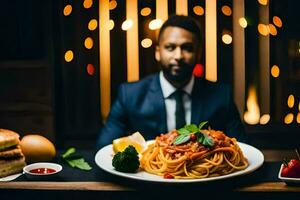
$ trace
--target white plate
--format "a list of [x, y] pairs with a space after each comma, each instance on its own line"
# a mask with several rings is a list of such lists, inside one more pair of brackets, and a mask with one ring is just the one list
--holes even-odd
[[156, 182], [180, 183], [202, 182], [219, 180], [221, 179], [225, 179], [233, 177], [250, 173], [257, 169], [262, 165], [264, 161], [264, 157], [261, 151], [252, 146], [242, 143], [238, 142], [238, 143], [244, 154], [244, 156], [249, 160], [249, 165], [246, 169], [229, 174], [217, 177], [212, 177], [200, 179], [165, 179], [157, 175], [154, 175], [144, 171], [140, 170], [136, 173], [125, 173], [116, 171], [112, 165], [113, 152], [112, 145], [108, 145], [104, 147], [97, 152], [95, 156], [95, 161], [98, 166], [102, 169], [112, 174], [127, 178], [145, 181]]
[[282, 163], [280, 170], [279, 171], [278, 178], [287, 183], [300, 183], [300, 178], [293, 178], [281, 176], [281, 175], [282, 170], [284, 166]]

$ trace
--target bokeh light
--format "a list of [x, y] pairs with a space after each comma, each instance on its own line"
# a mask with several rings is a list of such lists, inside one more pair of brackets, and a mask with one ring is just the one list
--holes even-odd
[[73, 51], [72, 50], [68, 50], [67, 52], [66, 50], [64, 57], [65, 57], [65, 61], [67, 62], [71, 62], [73, 60], [74, 56]]
[[88, 25], [88, 29], [92, 31], [96, 29], [98, 25], [98, 23], [96, 19], [93, 19], [89, 21]]
[[147, 16], [151, 14], [151, 9], [148, 7], [144, 7], [140, 12], [141, 15], [143, 16]]
[[227, 16], [230, 16], [232, 13], [232, 11], [230, 7], [226, 5], [224, 7], [223, 5], [221, 9], [223, 14]]
[[121, 26], [122, 30], [126, 31], [130, 29], [133, 25], [133, 21], [130, 19], [125, 20], [122, 24], [122, 28]]
[[91, 37], [87, 37], [84, 42], [84, 46], [88, 49], [91, 49], [93, 46], [93, 39]]
[[223, 43], [227, 44], [231, 44], [232, 42], [232, 36], [228, 34], [224, 34], [223, 33], [222, 38]]
[[201, 6], [198, 5], [193, 7], [193, 12], [197, 15], [201, 16], [204, 15], [204, 8]]
[[282, 21], [278, 16], [274, 16], [273, 18], [273, 22], [277, 27], [281, 28], [282, 26]]
[[154, 30], [158, 29], [162, 26], [162, 22], [163, 23], [161, 19], [156, 19], [152, 20], [149, 24], [149, 29]]
[[70, 5], [66, 5], [64, 8], [63, 12], [64, 16], [67, 16], [71, 14], [72, 10], [72, 6]]
[[243, 17], [239, 19], [239, 23], [242, 28], [246, 28], [248, 23], [247, 24], [247, 20]]
[[92, 4], [93, 6], [93, 1], [91, 0], [84, 0], [83, 4], [84, 8], [88, 9], [91, 8]]
[[294, 95], [290, 94], [288, 98], [287, 103], [288, 107], [291, 108], [294, 106], [295, 100]]
[[287, 124], [291, 124], [292, 123], [294, 119], [294, 115], [292, 113], [288, 113], [285, 117], [284, 119], [284, 123]]
[[271, 75], [275, 78], [279, 77], [280, 73], [280, 69], [277, 65], [273, 65], [271, 68]]
[[152, 40], [148, 38], [146, 38], [142, 40], [141, 43], [141, 44], [143, 48], [147, 48], [151, 47], [152, 43]]

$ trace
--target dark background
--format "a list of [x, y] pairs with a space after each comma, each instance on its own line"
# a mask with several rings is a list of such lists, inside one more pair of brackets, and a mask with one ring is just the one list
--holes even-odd
[[[0, 127], [17, 131], [22, 136], [29, 133], [35, 133], [43, 135], [54, 141], [60, 147], [72, 145], [77, 145], [84, 148], [93, 146], [96, 137], [102, 125], [100, 110], [99, 81], [99, 30], [90, 31], [87, 27], [88, 21], [94, 18], [98, 20], [98, 1], [93, 1], [92, 8], [86, 9], [82, 6], [83, 0], [11, 0], [2, 2], [0, 8]], [[299, 51], [300, 31], [298, 24], [300, 17], [299, 7], [300, 2], [293, 0], [272, 0], [270, 6], [270, 16], [277, 15], [281, 17], [284, 26], [278, 32], [277, 36], [270, 36], [270, 65], [276, 64], [281, 67], [280, 78], [270, 78], [271, 104], [271, 121], [266, 125], [245, 125], [252, 144], [265, 148], [281, 148], [300, 147], [299, 126], [295, 119], [291, 124], [284, 124], [283, 119], [287, 113], [293, 113], [296, 117], [300, 110], [299, 106], [300, 94], [300, 55]], [[120, 28], [126, 17], [125, 1], [119, 0], [116, 8], [110, 11], [110, 18], [114, 21], [115, 25], [111, 32], [111, 96], [114, 101], [119, 84], [126, 81], [126, 32]], [[224, 30], [232, 33], [232, 16], [226, 16], [221, 13], [221, 6], [226, 5], [232, 7], [232, 0], [218, 0], [217, 9], [218, 29], [218, 82], [233, 84], [233, 50], [232, 44], [226, 46], [220, 38]], [[256, 81], [258, 61], [258, 2], [245, 0], [245, 14], [248, 21], [248, 26], [245, 30], [246, 48], [246, 86]], [[152, 9], [151, 15], [144, 17], [139, 14], [139, 41], [146, 37], [155, 40], [155, 33], [147, 28], [147, 24], [155, 17], [156, 0], [140, 1], [138, 7], [139, 11], [146, 6]], [[159, 70], [154, 59], [154, 44], [149, 48], [140, 48], [140, 78]], [[189, 14], [197, 19], [201, 25], [205, 26], [205, 17], [194, 14], [192, 9], [196, 4], [205, 7], [205, 1], [189, 0]], [[70, 49], [74, 51], [74, 59], [70, 63], [64, 61], [64, 53]], [[92, 37], [94, 44], [93, 49], [87, 49], [83, 46], [85, 37]], [[287, 97], [293, 93], [295, 97], [295, 105], [292, 109], [287, 106]], [[73, 7], [71, 15], [63, 16], [63, 8], [70, 3]], [[175, 12], [175, 0], [169, 0], [169, 15]], [[87, 64], [91, 64], [95, 67], [95, 71], [92, 75], [87, 72]], [[201, 62], [205, 64], [205, 51]]]

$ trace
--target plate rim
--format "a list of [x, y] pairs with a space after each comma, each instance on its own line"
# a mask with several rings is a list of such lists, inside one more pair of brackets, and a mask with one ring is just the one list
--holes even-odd
[[[250, 164], [246, 169], [229, 174], [216, 177], [212, 177], [200, 179], [165, 179], [162, 177], [157, 175], [151, 174], [145, 171], [140, 171], [142, 172], [152, 177], [153, 178], [147, 178], [140, 176], [135, 175], [140, 172], [134, 173], [126, 173], [117, 171], [113, 169], [108, 169], [100, 163], [101, 158], [99, 158], [101, 153], [102, 152], [109, 148], [111, 148], [111, 152], [112, 150], [112, 144], [107, 145], [98, 150], [96, 154], [95, 155], [95, 162], [98, 167], [107, 172], [111, 174], [125, 178], [142, 181], [148, 182], [165, 183], [182, 183], [209, 182], [214, 181], [231, 178], [248, 174], [255, 171], [256, 170], [262, 166], [264, 162], [264, 156], [262, 152], [260, 150], [253, 146], [245, 143], [239, 142], [237, 142], [241, 149], [247, 148], [256, 151], [258, 157], [258, 164], [257, 164], [250, 169], [249, 168]], [[153, 141], [154, 140], [150, 140], [146, 143]]]

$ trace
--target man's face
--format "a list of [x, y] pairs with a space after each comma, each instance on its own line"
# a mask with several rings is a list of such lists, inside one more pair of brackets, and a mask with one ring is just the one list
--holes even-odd
[[160, 39], [158, 46], [156, 48], [155, 56], [157, 61], [161, 63], [162, 68], [165, 78], [170, 82], [176, 87], [181, 87], [185, 85], [190, 79], [192, 75], [193, 69], [196, 63], [199, 58], [200, 54], [199, 42], [194, 34], [182, 28], [176, 27], [167, 27], [163, 32]]

